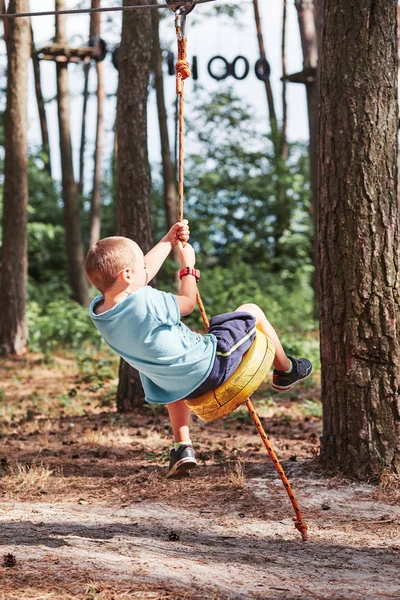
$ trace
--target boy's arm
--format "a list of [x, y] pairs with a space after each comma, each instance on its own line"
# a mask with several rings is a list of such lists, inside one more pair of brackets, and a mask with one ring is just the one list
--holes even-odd
[[146, 269], [148, 276], [148, 282], [152, 280], [158, 272], [173, 248], [177, 245], [178, 241], [185, 242], [189, 239], [189, 229], [187, 220], [182, 220], [184, 221], [176, 223], [160, 241], [157, 245], [152, 248], [145, 256]]
[[[182, 278], [180, 286], [180, 292], [178, 296], [176, 296], [181, 316], [187, 315], [193, 312], [196, 305], [196, 280], [194, 276], [189, 274], [183, 277]], [[193, 270], [195, 263], [195, 254], [191, 244], [186, 244], [185, 248], [179, 241], [177, 246], [180, 258], [182, 263], [182, 267], [188, 267]]]

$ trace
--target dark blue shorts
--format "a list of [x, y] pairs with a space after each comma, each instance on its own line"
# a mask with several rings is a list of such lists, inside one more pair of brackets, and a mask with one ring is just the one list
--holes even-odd
[[237, 311], [214, 316], [210, 321], [210, 326], [208, 332], [214, 335], [217, 340], [217, 344], [215, 360], [210, 373], [205, 381], [186, 398], [192, 399], [218, 387], [224, 383], [235, 371], [238, 367], [245, 352], [249, 349], [255, 338], [256, 332], [256, 320], [254, 316], [249, 313]]

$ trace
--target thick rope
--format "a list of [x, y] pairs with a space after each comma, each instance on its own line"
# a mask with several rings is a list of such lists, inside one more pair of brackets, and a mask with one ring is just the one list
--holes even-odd
[[[188, 65], [186, 52], [187, 46], [187, 38], [181, 34], [181, 27], [177, 24], [176, 28], [178, 43], [178, 61], [176, 65], [176, 92], [179, 96], [178, 109], [178, 220], [183, 221], [183, 212], [184, 206], [183, 202], [184, 186], [184, 80], [190, 76], [190, 70]], [[268, 439], [260, 421], [249, 398], [246, 401], [246, 405], [271, 459], [276, 470], [288, 494], [296, 515], [295, 526], [301, 534], [303, 541], [308, 540], [308, 526], [304, 523], [301, 511], [287, 477]], [[198, 288], [196, 294], [197, 303], [207, 332], [209, 328], [209, 322]]]
[[308, 537], [307, 530], [308, 532], [308, 527], [303, 520], [301, 511], [288, 479], [266, 434], [259, 418], [256, 413], [253, 405], [249, 398], [246, 401], [246, 405], [254, 422], [258, 432], [263, 441], [264, 444], [279, 476], [285, 488], [296, 514], [295, 526], [302, 535], [303, 541], [307, 541]]

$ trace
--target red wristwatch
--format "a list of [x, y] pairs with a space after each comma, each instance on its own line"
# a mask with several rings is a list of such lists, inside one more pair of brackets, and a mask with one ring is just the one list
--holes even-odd
[[197, 269], [192, 268], [188, 267], [185, 267], [180, 270], [179, 275], [181, 281], [183, 277], [187, 275], [191, 275], [195, 277], [197, 283], [200, 279], [200, 271]]

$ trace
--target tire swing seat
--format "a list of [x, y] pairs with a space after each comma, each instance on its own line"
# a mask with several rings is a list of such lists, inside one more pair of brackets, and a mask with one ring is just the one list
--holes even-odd
[[267, 376], [271, 368], [275, 354], [275, 347], [271, 340], [261, 332], [257, 330], [255, 339], [249, 350], [245, 353], [238, 368], [228, 380], [221, 386], [202, 395], [197, 398], [185, 401], [187, 405], [201, 420], [209, 422], [227, 415], [244, 403], [256, 391]]

